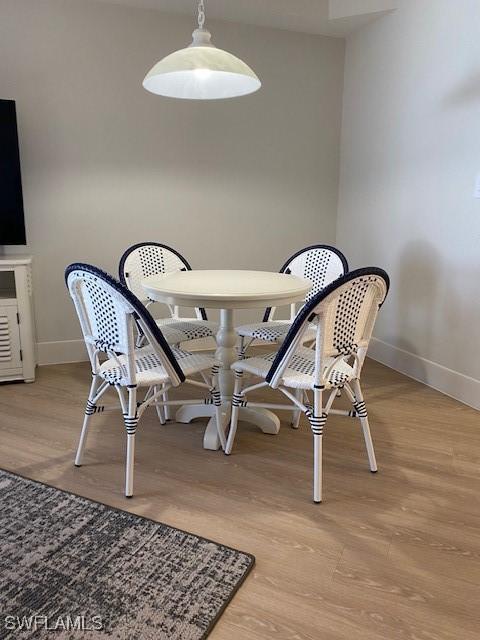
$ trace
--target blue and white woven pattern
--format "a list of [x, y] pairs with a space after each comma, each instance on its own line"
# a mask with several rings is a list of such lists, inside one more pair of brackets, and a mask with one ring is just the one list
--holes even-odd
[[[149, 346], [135, 350], [136, 385], [141, 386], [148, 386], [161, 384], [167, 381], [169, 377], [158, 355]], [[185, 376], [189, 377], [200, 371], [211, 370], [217, 363], [213, 357], [199, 353], [191, 353], [172, 346], [172, 352], [179, 363]], [[121, 355], [115, 358], [110, 358], [101, 364], [98, 375], [111, 384], [118, 384], [125, 385], [128, 379], [127, 356]]]
[[134, 309], [127, 299], [114, 289], [110, 285], [102, 276], [101, 272], [81, 268], [85, 265], [79, 265], [78, 269], [69, 271], [68, 280], [69, 288], [82, 324], [82, 329], [91, 345], [100, 350], [127, 353], [129, 346], [129, 333], [127, 321], [128, 316], [134, 314]]
[[[244, 337], [249, 337], [256, 340], [261, 340], [267, 342], [282, 342], [290, 330], [292, 322], [285, 320], [271, 320], [273, 321], [256, 323], [237, 328], [237, 333]], [[312, 324], [307, 330], [304, 337], [304, 342], [312, 341], [315, 339], [316, 333], [316, 327]]]
[[[359, 349], [365, 352], [368, 346], [379, 306], [383, 303], [388, 290], [389, 282], [388, 276], [383, 270], [371, 267], [351, 272], [331, 284], [304, 306], [297, 316], [290, 331], [278, 352], [266, 379], [269, 383], [280, 376], [289, 363], [292, 345], [301, 343], [303, 334], [313, 319], [318, 316], [320, 324], [320, 342], [315, 349], [321, 352], [325, 363], [327, 358], [333, 357], [338, 359], [337, 369], [342, 359], [346, 362], [353, 356], [357, 356]], [[332, 384], [331, 379], [323, 381], [323, 372], [329, 368], [322, 365], [321, 371], [314, 372], [319, 384]], [[355, 375], [359, 377], [362, 360], [356, 358]]]
[[[279, 272], [292, 274], [309, 280], [313, 286], [306, 296], [304, 303], [308, 302], [326, 286], [340, 277], [348, 270], [348, 264], [344, 255], [336, 248], [325, 245], [315, 245], [301, 250], [292, 256], [282, 267]], [[263, 322], [237, 327], [236, 332], [241, 337], [277, 343], [283, 342], [290, 328], [294, 318], [287, 320], [274, 320], [275, 308], [266, 308]], [[313, 327], [305, 333], [304, 342], [315, 340], [315, 328]]]
[[161, 329], [166, 341], [171, 345], [175, 345], [184, 342], [199, 339], [214, 338], [217, 331], [217, 324], [213, 322], [191, 318], [186, 319], [164, 318], [156, 320], [157, 324]]
[[[315, 356], [315, 350], [300, 346], [290, 360], [281, 378], [281, 384], [290, 388], [310, 390], [314, 388]], [[236, 371], [249, 373], [262, 378], [266, 377], [276, 357], [277, 352], [271, 352], [252, 357], [236, 362], [234, 366]], [[353, 376], [354, 370], [345, 360], [340, 360], [333, 365], [325, 384], [325, 388], [340, 387]], [[335, 358], [331, 357], [324, 361], [324, 372], [335, 362]]]
[[191, 268], [187, 261], [177, 252], [173, 249], [164, 245], [153, 243], [140, 243], [129, 248], [123, 255], [120, 262], [119, 273], [120, 279], [141, 301], [147, 301], [147, 296], [141, 284], [142, 280], [149, 276], [169, 273], [182, 270], [190, 270]]
[[[121, 282], [141, 300], [146, 304], [150, 304], [145, 290], [142, 285], [142, 281], [148, 276], [166, 274], [178, 271], [190, 271], [191, 267], [187, 260], [173, 248], [154, 242], [144, 242], [129, 247], [122, 255], [119, 266], [119, 277]], [[201, 308], [195, 309], [197, 318], [178, 318], [174, 308], [169, 305], [171, 317], [158, 320], [159, 326], [170, 325], [165, 331], [165, 338], [169, 344], [174, 344], [200, 338], [214, 338], [218, 330], [218, 324], [208, 321], [205, 309]], [[177, 325], [175, 333], [173, 325]]]
[[[96, 267], [86, 264], [71, 264], [66, 271], [66, 281], [78, 315], [94, 374], [99, 369], [98, 353], [103, 352], [116, 358], [122, 355], [128, 356], [134, 351], [132, 327], [134, 317], [144, 334], [148, 334], [151, 349], [155, 352], [172, 383], [176, 385], [183, 381], [185, 377], [177, 360], [151, 315], [141, 302], [125, 287], [109, 275]], [[127, 377], [123, 376], [122, 380], [125, 385], [136, 385], [135, 377], [129, 373]]]
[[297, 254], [286, 266], [285, 271], [309, 280], [312, 284], [312, 288], [306, 295], [305, 302], [307, 302], [317, 294], [327, 285], [336, 280], [348, 270], [348, 266], [345, 257], [337, 250], [332, 247], [322, 246], [307, 249]]

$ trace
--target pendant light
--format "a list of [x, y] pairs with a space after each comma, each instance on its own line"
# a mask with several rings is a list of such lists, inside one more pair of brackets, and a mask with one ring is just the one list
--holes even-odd
[[149, 72], [143, 82], [143, 87], [152, 93], [173, 98], [206, 100], [230, 98], [252, 93], [260, 88], [261, 82], [251, 68], [238, 58], [224, 50], [216, 48], [211, 42], [211, 33], [204, 28], [205, 18], [205, 11], [204, 0], [199, 0], [198, 7], [198, 28], [192, 33], [193, 41], [188, 47], [177, 51], [160, 60]]

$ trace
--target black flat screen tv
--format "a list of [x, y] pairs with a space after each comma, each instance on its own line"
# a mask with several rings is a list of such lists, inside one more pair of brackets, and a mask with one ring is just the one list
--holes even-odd
[[26, 244], [26, 239], [19, 151], [15, 101], [0, 99], [0, 245], [21, 245]]

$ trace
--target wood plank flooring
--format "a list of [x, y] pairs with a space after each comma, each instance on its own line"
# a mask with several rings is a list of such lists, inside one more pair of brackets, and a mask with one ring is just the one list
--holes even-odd
[[253, 553], [257, 559], [256, 567], [211, 634], [212, 640], [474, 640], [480, 639], [480, 413], [370, 360], [364, 369], [364, 388], [380, 472], [370, 475], [358, 421], [336, 416], [328, 419], [324, 441], [324, 503], [316, 506], [311, 500], [312, 458], [311, 434], [304, 419], [298, 432], [283, 424], [279, 436], [266, 436], [249, 424], [240, 424], [233, 456], [202, 450], [203, 420], [187, 425], [159, 425], [154, 410], [148, 410], [140, 424], [137, 437], [135, 495], [133, 501], [123, 498], [124, 460], [124, 430], [118, 413], [94, 416], [83, 468], [74, 468], [73, 459], [90, 378], [88, 365], [84, 363], [39, 368], [37, 383], [0, 385], [0, 466], [38, 480], [140, 514]]

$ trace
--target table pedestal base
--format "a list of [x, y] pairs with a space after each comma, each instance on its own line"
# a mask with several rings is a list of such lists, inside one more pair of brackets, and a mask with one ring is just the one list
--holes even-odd
[[[218, 382], [223, 404], [222, 408], [223, 428], [226, 432], [230, 420], [231, 400], [234, 384], [234, 376], [231, 366], [238, 357], [235, 346], [237, 338], [234, 327], [232, 309], [221, 309], [219, 330], [216, 337], [217, 347], [215, 355], [217, 361], [221, 364], [218, 376]], [[187, 423], [195, 418], [204, 417], [210, 417], [204, 436], [203, 445], [205, 449], [216, 450], [220, 448], [220, 443], [217, 430], [215, 416], [215, 407], [211, 405], [200, 404], [198, 405], [187, 405], [180, 408], [176, 414], [175, 422]], [[268, 410], [260, 408], [240, 408], [239, 419], [256, 425], [266, 434], [277, 434], [280, 428], [280, 422], [277, 416]]]
[[[187, 405], [180, 408], [176, 414], [175, 421], [181, 423], [188, 423], [195, 418], [204, 417], [210, 417], [204, 436], [203, 447], [210, 450], [218, 450], [220, 446], [217, 430], [215, 416], [215, 407], [211, 405]], [[248, 408], [240, 408], [239, 420], [253, 424], [259, 427], [263, 433], [277, 435], [280, 429], [280, 420], [276, 415], [267, 409], [246, 407]], [[224, 421], [223, 427], [226, 431], [230, 418], [230, 407], [225, 407], [225, 411], [221, 410]]]

